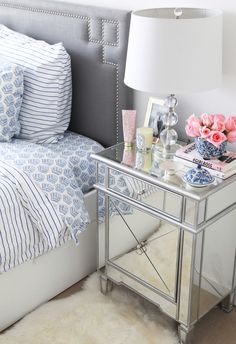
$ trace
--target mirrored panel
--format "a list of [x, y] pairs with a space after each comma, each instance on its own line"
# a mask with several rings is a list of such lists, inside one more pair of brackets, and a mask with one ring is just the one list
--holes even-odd
[[97, 163], [97, 183], [100, 187], [101, 186], [105, 187], [105, 181], [106, 167], [104, 163], [98, 162]]
[[97, 191], [97, 202], [98, 222], [98, 268], [102, 268], [105, 264], [105, 214], [106, 210], [105, 203], [105, 193], [101, 191]]
[[184, 231], [183, 236], [183, 249], [182, 253], [181, 276], [180, 294], [179, 299], [180, 297], [179, 304], [179, 320], [185, 324], [188, 324], [190, 315], [189, 313], [190, 307], [189, 300], [190, 302], [191, 285], [192, 269], [193, 259], [194, 261], [193, 252], [194, 240], [194, 236], [195, 235], [190, 232], [186, 231]]
[[194, 225], [195, 215], [195, 214], [197, 207], [197, 202], [191, 199], [187, 198], [186, 197], [185, 207], [184, 222], [191, 225]]
[[180, 220], [182, 211], [182, 207], [183, 197], [180, 195], [175, 193], [168, 190], [163, 189], [152, 184], [131, 176], [123, 172], [120, 172], [109, 167], [109, 177], [108, 179], [109, 189], [118, 193], [129, 197], [151, 207], [151, 208], [159, 210], [176, 219]]
[[198, 201], [196, 201], [186, 197], [184, 213], [184, 221], [185, 223], [193, 226], [196, 225], [200, 224], [204, 221], [205, 217], [206, 201], [205, 199], [200, 202]]
[[190, 319], [191, 323], [192, 323], [198, 319], [200, 295], [200, 283], [201, 279], [200, 275], [201, 271], [202, 251], [203, 247], [202, 248], [203, 242], [203, 231], [202, 231], [195, 236], [195, 240], [193, 249], [195, 252], [195, 257], [193, 260], [194, 267], [193, 270], [193, 281], [190, 291], [191, 289], [190, 295], [191, 293], [191, 308]]
[[165, 294], [171, 298], [176, 299], [177, 269], [179, 242], [179, 227], [174, 226], [151, 215], [113, 197], [109, 197], [109, 208], [110, 212], [109, 223], [109, 260], [115, 264], [120, 268], [121, 273], [127, 273], [137, 279]]
[[168, 300], [161, 295], [156, 292], [155, 293], [155, 289], [152, 290], [146, 287], [137, 281], [125, 274], [121, 274], [119, 270], [117, 270], [114, 266], [108, 265], [107, 264], [106, 272], [109, 277], [113, 280], [118, 282], [119, 283], [124, 283], [124, 284], [142, 295], [160, 308], [162, 312], [164, 312], [170, 316], [175, 320], [177, 304], [173, 302]]
[[[211, 218], [234, 203], [235, 203], [235, 195], [236, 181], [232, 183], [231, 183], [213, 194], [208, 198], [206, 220], [207, 218], [207, 220]], [[224, 202], [221, 201], [224, 200]]]
[[234, 270], [235, 266], [235, 253], [236, 239], [235, 222], [236, 210], [234, 210], [229, 213], [213, 224], [205, 229], [202, 270], [201, 280], [200, 301], [199, 317], [205, 313], [215, 304], [232, 291]]
[[170, 192], [166, 191], [165, 194], [165, 204], [164, 211], [172, 217], [173, 217], [178, 220], [180, 220], [182, 211], [182, 207], [183, 197], [180, 195]]

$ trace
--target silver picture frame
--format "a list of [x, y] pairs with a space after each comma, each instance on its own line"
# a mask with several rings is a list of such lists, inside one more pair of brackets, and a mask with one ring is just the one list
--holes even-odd
[[152, 127], [153, 129], [153, 133], [154, 139], [159, 138], [160, 133], [164, 126], [163, 127], [162, 115], [168, 112], [168, 108], [164, 105], [164, 99], [149, 97], [144, 123], [145, 128], [146, 127]]

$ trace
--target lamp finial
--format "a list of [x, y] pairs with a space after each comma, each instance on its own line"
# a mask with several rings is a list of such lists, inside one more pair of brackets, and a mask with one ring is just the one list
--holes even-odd
[[177, 20], [178, 19], [179, 19], [183, 13], [182, 9], [180, 8], [175, 8], [174, 10], [174, 14]]

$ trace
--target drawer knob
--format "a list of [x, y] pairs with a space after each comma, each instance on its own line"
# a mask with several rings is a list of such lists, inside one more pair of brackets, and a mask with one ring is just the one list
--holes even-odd
[[137, 192], [138, 197], [139, 196], [140, 196], [146, 193], [146, 189], [143, 189]]

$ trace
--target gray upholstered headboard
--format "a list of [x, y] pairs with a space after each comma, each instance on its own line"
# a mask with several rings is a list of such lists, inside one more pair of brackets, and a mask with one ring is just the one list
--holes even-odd
[[73, 96], [72, 117], [70, 129], [74, 131], [90, 137], [107, 146], [111, 145], [122, 140], [121, 109], [132, 107], [132, 92], [123, 84], [124, 71], [130, 14], [126, 11], [79, 5], [75, 3], [45, 0], [0, 0], [0, 22], [10, 28], [38, 39], [44, 40], [50, 43], [63, 42], [72, 60]]

